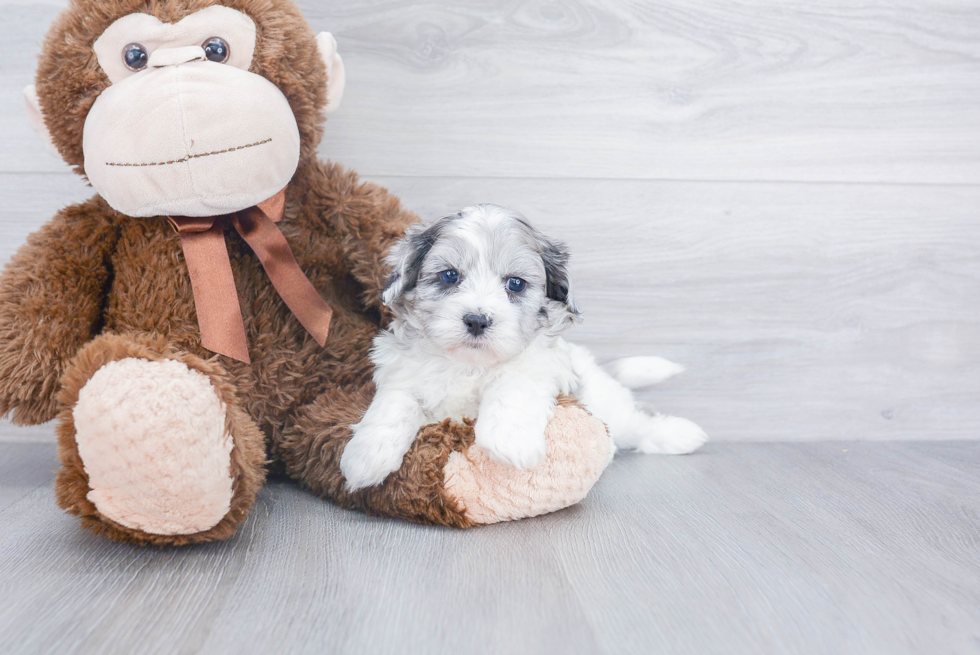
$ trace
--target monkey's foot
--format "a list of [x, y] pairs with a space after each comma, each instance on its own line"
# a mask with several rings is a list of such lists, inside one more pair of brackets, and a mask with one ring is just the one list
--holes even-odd
[[616, 448], [603, 423], [568, 399], [562, 399], [546, 429], [547, 451], [544, 460], [534, 469], [524, 470], [494, 461], [481, 449], [474, 445], [451, 454], [445, 467], [445, 493], [454, 500], [466, 518], [478, 525], [535, 516], [555, 511], [580, 502], [585, 497], [612, 459]]
[[[64, 467], [58, 478], [59, 503], [71, 512], [82, 516], [87, 526], [121, 540], [162, 544], [212, 540], [229, 536], [247, 513], [258, 487], [249, 490], [250, 498], [241, 498], [243, 475], [240, 461], [232, 462], [238, 440], [234, 435], [244, 432], [250, 447], [256, 440], [254, 424], [232, 405], [233, 399], [218, 377], [213, 381], [201, 360], [186, 362], [168, 358], [123, 357], [105, 362], [83, 381], [66, 376], [66, 392], [76, 397], [63, 414], [59, 433]], [[81, 368], [93, 368], [85, 359], [80, 356]]]

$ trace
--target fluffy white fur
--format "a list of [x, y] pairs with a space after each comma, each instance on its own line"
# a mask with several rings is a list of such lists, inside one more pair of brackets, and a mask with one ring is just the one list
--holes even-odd
[[[679, 454], [692, 452], [708, 440], [702, 429], [686, 419], [648, 414], [639, 409], [629, 388], [658, 382], [684, 369], [657, 357], [634, 357], [614, 363], [612, 368], [623, 384], [600, 367], [586, 348], [568, 343], [560, 336], [580, 314], [572, 298], [567, 273], [567, 252], [563, 245], [543, 236], [516, 213], [491, 205], [478, 205], [445, 218], [428, 227], [413, 228], [393, 250], [390, 260], [394, 272], [383, 297], [395, 314], [390, 328], [377, 336], [372, 354], [377, 393], [341, 457], [341, 469], [351, 490], [376, 485], [398, 468], [421, 426], [445, 419], [475, 418], [475, 443], [498, 461], [522, 468], [533, 468], [545, 457], [545, 428], [553, 415], [558, 394], [573, 394], [608, 427], [618, 447], [649, 453]], [[483, 316], [490, 325], [482, 333], [467, 329], [466, 316]], [[515, 277], [526, 284], [518, 293], [508, 287]], [[449, 270], [457, 274], [450, 285], [442, 274]]]
[[628, 388], [633, 389], [641, 388], [660, 383], [684, 371], [684, 366], [656, 356], [647, 356], [643, 357], [627, 357], [612, 362], [605, 367], [615, 379]]

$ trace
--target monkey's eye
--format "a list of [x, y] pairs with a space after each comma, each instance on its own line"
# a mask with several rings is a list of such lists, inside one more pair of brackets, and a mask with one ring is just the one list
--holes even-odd
[[219, 37], [210, 37], [203, 45], [206, 57], [210, 61], [218, 63], [225, 63], [228, 59], [230, 55], [230, 50], [226, 41]]
[[148, 59], [148, 54], [146, 48], [140, 44], [133, 43], [126, 46], [123, 50], [123, 57], [125, 65], [132, 71], [140, 71], [147, 67]]
[[510, 277], [507, 282], [507, 290], [513, 293], [520, 293], [524, 291], [526, 287], [526, 280], [516, 277]]
[[455, 270], [450, 269], [443, 271], [439, 274], [440, 280], [445, 284], [451, 286], [456, 285], [459, 281], [459, 273]]

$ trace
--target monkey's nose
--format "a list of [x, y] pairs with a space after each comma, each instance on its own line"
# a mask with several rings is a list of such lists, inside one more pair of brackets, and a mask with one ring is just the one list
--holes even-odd
[[152, 52], [148, 61], [148, 66], [152, 68], [157, 68], [169, 66], [174, 66], [194, 61], [206, 59], [205, 51], [202, 46], [185, 46], [174, 48], [160, 48]]
[[486, 331], [490, 324], [490, 321], [486, 315], [480, 314], [467, 314], [462, 319], [467, 328], [467, 331], [474, 336], [480, 336]]

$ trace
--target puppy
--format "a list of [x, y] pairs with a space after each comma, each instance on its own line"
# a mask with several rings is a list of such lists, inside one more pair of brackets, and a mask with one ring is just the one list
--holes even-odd
[[546, 455], [545, 428], [554, 413], [558, 394], [574, 395], [607, 426], [618, 447], [649, 453], [679, 454], [692, 452], [707, 440], [705, 433], [692, 422], [676, 417], [650, 415], [638, 409], [629, 389], [660, 381], [681, 370], [677, 365], [655, 357], [630, 358], [614, 363], [616, 379], [600, 367], [585, 348], [567, 343], [560, 335], [581, 315], [571, 296], [565, 246], [542, 235], [518, 214], [495, 205], [476, 205], [427, 226], [414, 226], [393, 249], [388, 259], [393, 271], [382, 296], [394, 317], [388, 329], [377, 335], [371, 357], [375, 367], [376, 395], [341, 456], [341, 470], [351, 491], [378, 484], [399, 467], [421, 426], [446, 419], [475, 418], [475, 443], [500, 462], [527, 469], [535, 467]]

